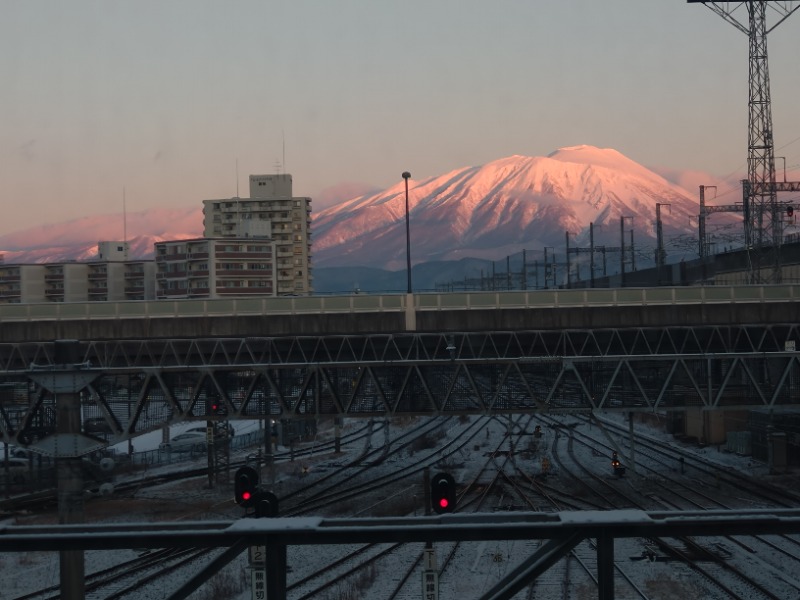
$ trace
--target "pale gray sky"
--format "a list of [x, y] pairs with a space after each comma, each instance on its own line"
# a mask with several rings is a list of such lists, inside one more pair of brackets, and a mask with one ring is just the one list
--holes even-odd
[[[315, 196], [328, 187], [355, 181], [384, 188], [398, 181], [404, 169], [421, 178], [515, 154], [544, 155], [561, 147], [583, 144], [614, 148], [644, 166], [705, 171], [719, 177], [744, 168], [747, 151], [748, 38], [702, 5], [678, 0], [581, 0], [557, 1], [407, 0], [400, 2], [365, 0], [70, 0], [6, 2], [0, 24], [0, 101], [3, 123], [0, 188], [4, 209], [0, 234], [83, 215], [120, 211], [125, 186], [129, 212], [160, 206], [184, 207], [235, 194], [237, 158], [241, 195], [247, 196], [247, 174], [274, 172], [286, 153], [285, 171], [293, 174], [296, 194]], [[791, 165], [800, 162], [800, 116], [795, 106], [800, 89], [795, 61], [800, 43], [800, 16], [794, 15], [770, 34], [769, 45], [776, 152]]]

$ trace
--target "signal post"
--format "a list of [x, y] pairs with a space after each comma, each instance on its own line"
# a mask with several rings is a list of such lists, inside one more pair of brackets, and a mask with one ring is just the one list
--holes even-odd
[[[265, 546], [249, 546], [249, 565], [251, 569], [251, 590], [253, 600], [284, 600], [286, 587], [287, 549], [285, 544], [272, 543]], [[278, 499], [272, 492], [259, 488], [259, 472], [249, 465], [237, 469], [234, 479], [234, 500], [245, 509], [245, 517], [254, 517], [258, 518], [278, 516]], [[251, 514], [248, 509], [254, 509]]]

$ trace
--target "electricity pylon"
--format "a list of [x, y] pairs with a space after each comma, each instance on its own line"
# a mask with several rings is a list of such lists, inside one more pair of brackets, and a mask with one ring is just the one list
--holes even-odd
[[[749, 72], [748, 177], [743, 183], [743, 203], [745, 243], [748, 251], [751, 283], [762, 282], [778, 283], [781, 279], [780, 247], [783, 235], [782, 209], [777, 200], [777, 193], [783, 191], [800, 191], [800, 182], [776, 182], [773, 132], [766, 36], [800, 7], [800, 2], [784, 1], [749, 0], [738, 2], [712, 2], [700, 0], [686, 0], [690, 3], [702, 3], [749, 37]], [[775, 22], [768, 24], [768, 9]], [[746, 13], [747, 21], [742, 20]]]

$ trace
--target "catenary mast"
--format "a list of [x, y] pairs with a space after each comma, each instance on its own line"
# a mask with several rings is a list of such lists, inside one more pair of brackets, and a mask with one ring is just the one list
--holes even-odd
[[[767, 35], [800, 7], [800, 2], [782, 1], [750, 0], [745, 2], [709, 2], [701, 0], [688, 0], [689, 3], [702, 3], [748, 36], [749, 40], [748, 161], [748, 178], [743, 183], [744, 221], [745, 241], [749, 259], [750, 282], [781, 282], [780, 248], [783, 235], [782, 210], [776, 198], [779, 191], [800, 191], [800, 183], [776, 182], [774, 147], [767, 48]], [[777, 15], [777, 21], [771, 25], [767, 24], [768, 10], [770, 15]], [[739, 20], [744, 18], [746, 13], [747, 21]]]

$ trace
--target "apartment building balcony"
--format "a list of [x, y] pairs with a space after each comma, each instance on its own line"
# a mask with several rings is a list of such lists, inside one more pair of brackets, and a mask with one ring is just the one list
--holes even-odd
[[45, 282], [62, 281], [64, 280], [64, 276], [63, 272], [59, 273], [46, 273], [44, 277]]
[[208, 277], [209, 273], [209, 269], [204, 269], [206, 270], [191, 270], [187, 271], [187, 275], [185, 275], [189, 278]]
[[217, 287], [216, 290], [217, 295], [222, 296], [249, 296], [268, 295], [272, 295], [272, 287]]
[[210, 287], [193, 287], [189, 289], [189, 297], [207, 297], [210, 293]]
[[11, 302], [15, 299], [19, 300], [21, 298], [21, 294], [20, 290], [0, 290], [0, 301], [7, 301]]
[[189, 289], [185, 287], [181, 288], [177, 288], [163, 289], [158, 290], [157, 295], [158, 298], [173, 298], [188, 297]]
[[172, 253], [158, 254], [156, 257], [156, 262], [170, 262], [186, 260], [187, 254], [184, 252], [180, 253]]
[[270, 257], [270, 252], [226, 251], [218, 251], [216, 255], [216, 259], [218, 262], [222, 260], [250, 260], [264, 256]]
[[215, 272], [218, 277], [239, 277], [258, 278], [271, 277], [273, 272], [272, 264], [264, 268], [249, 268], [245, 267], [240, 269], [227, 269], [217, 268]]
[[0, 283], [19, 283], [21, 279], [20, 275], [18, 274], [14, 275], [0, 276]]
[[200, 252], [192, 252], [188, 253], [187, 261], [197, 260], [208, 259], [209, 255], [209, 251], [204, 251]]
[[186, 277], [187, 271], [183, 270], [181, 271], [168, 271], [158, 272], [156, 275], [156, 279], [158, 280], [181, 279]]
[[131, 295], [143, 295], [145, 291], [145, 288], [143, 283], [128, 285], [124, 287], [124, 292], [126, 296]]

